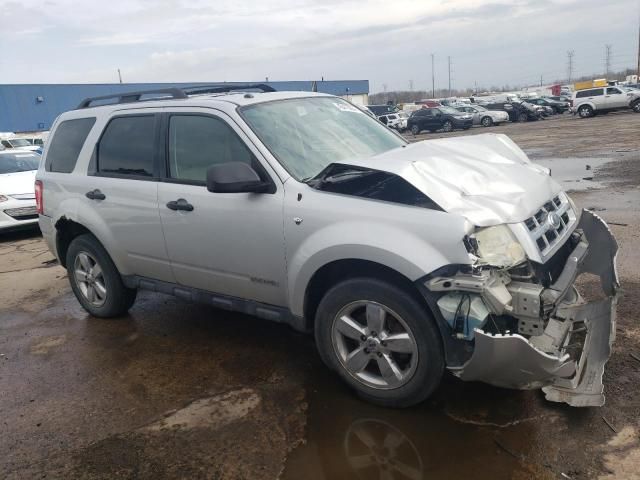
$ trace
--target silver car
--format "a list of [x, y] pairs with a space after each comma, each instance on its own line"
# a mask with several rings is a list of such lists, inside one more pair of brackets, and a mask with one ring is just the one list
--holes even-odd
[[479, 105], [454, 105], [453, 107], [458, 111], [471, 114], [473, 117], [473, 125], [481, 125], [484, 127], [489, 127], [495, 125], [499, 125], [508, 121], [509, 117], [508, 113], [504, 111], [491, 110]]
[[[545, 168], [535, 164], [506, 136], [489, 134], [409, 143], [351, 104], [334, 96], [301, 92], [241, 91], [235, 85], [187, 92], [175, 89], [115, 95], [107, 105], [93, 106], [94, 98], [57, 118], [36, 178], [40, 227], [50, 248], [67, 269], [72, 290], [83, 307], [95, 317], [120, 316], [134, 305], [137, 289], [149, 289], [286, 324], [315, 335], [317, 349], [324, 362], [365, 400], [387, 406], [408, 406], [426, 399], [437, 387], [445, 369], [464, 380], [478, 380], [503, 387], [523, 389], [543, 388], [548, 399], [581, 407], [604, 404], [602, 377], [614, 337], [618, 283], [615, 267], [617, 245], [605, 223], [590, 211], [580, 212]], [[574, 285], [582, 273], [600, 276], [603, 295], [598, 301], [586, 302]]]

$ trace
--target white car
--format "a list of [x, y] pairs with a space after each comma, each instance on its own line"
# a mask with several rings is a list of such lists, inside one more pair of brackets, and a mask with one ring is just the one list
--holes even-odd
[[640, 113], [640, 91], [636, 90], [625, 90], [615, 87], [600, 87], [581, 90], [574, 92], [573, 97], [573, 112], [578, 114], [582, 118], [587, 118], [595, 115], [601, 112], [607, 112], [631, 108], [635, 113]]
[[392, 113], [384, 115], [379, 116], [378, 119], [380, 121], [388, 127], [401, 132], [407, 129], [407, 122], [408, 116], [404, 116], [399, 112], [397, 113]]
[[489, 110], [482, 106], [478, 105], [456, 105], [453, 107], [460, 111], [473, 115], [473, 125], [481, 125], [485, 127], [489, 127], [493, 125], [497, 125], [509, 121], [509, 116], [506, 111]]
[[0, 139], [0, 144], [7, 149], [14, 149], [32, 151], [37, 151], [41, 150], [42, 146], [40, 145], [35, 145], [30, 142], [26, 138], [14, 137], [9, 137]]
[[28, 226], [35, 226], [38, 221], [34, 186], [36, 174], [41, 156], [29, 151], [10, 149], [0, 151], [0, 231], [15, 229]]

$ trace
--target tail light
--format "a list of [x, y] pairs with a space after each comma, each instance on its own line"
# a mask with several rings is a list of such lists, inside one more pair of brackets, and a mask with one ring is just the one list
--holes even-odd
[[42, 181], [38, 180], [36, 180], [35, 185], [35, 193], [36, 205], [38, 214], [43, 214], [44, 212], [43, 195], [43, 186]]

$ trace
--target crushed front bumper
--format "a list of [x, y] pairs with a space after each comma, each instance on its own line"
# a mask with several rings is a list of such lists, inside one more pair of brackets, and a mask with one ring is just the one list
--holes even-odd
[[[456, 375], [465, 381], [481, 381], [501, 387], [523, 389], [542, 388], [548, 400], [576, 406], [602, 406], [605, 400], [602, 379], [605, 365], [610, 356], [615, 334], [615, 313], [619, 286], [615, 263], [618, 245], [605, 222], [592, 212], [584, 210], [576, 231], [582, 231], [582, 237], [569, 256], [554, 284], [543, 290], [540, 295], [541, 309], [549, 314], [542, 334], [527, 336], [515, 333], [493, 334], [475, 328], [474, 350], [469, 360], [462, 366], [449, 368]], [[602, 293], [597, 301], [585, 302], [574, 287], [575, 279], [583, 272], [599, 276]], [[517, 293], [512, 286], [513, 304], [506, 307], [517, 310]]]

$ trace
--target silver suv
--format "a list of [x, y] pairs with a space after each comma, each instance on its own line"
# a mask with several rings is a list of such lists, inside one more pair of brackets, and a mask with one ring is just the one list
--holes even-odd
[[[175, 90], [130, 93], [112, 98], [88, 99], [56, 120], [37, 175], [36, 186], [40, 226], [49, 247], [67, 270], [73, 292], [86, 311], [97, 317], [122, 316], [134, 303], [137, 289], [149, 289], [291, 325], [296, 330], [314, 332], [317, 348], [324, 362], [365, 399], [385, 406], [408, 406], [424, 400], [437, 388], [445, 368], [463, 380], [483, 381], [503, 387], [526, 389], [543, 388], [548, 399], [580, 406], [604, 404], [602, 376], [615, 334], [614, 316], [618, 286], [615, 268], [617, 246], [605, 223], [590, 211], [579, 212], [546, 169], [532, 163], [507, 136], [490, 134], [410, 143], [343, 99], [323, 94], [243, 90], [236, 86], [193, 91]], [[578, 274], [598, 275], [603, 293], [596, 301], [585, 302], [574, 286]]]
[[573, 94], [573, 112], [578, 114], [581, 118], [587, 118], [600, 113], [624, 109], [632, 109], [635, 113], [640, 113], [640, 90], [630, 89], [624, 87], [610, 86], [575, 91]]

